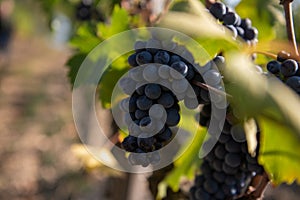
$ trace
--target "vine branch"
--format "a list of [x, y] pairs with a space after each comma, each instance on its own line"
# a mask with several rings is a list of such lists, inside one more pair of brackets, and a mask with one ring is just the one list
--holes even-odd
[[292, 45], [294, 49], [294, 54], [295, 52], [296, 56], [299, 56], [295, 34], [294, 27], [293, 19], [292, 8], [292, 4], [293, 0], [280, 0], [280, 4], [282, 4], [284, 8], [286, 24], [286, 29], [288, 38]]

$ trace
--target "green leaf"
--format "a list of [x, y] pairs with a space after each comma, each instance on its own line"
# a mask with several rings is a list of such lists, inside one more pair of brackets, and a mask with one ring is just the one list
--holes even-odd
[[68, 66], [69, 70], [68, 75], [71, 85], [73, 85], [75, 81], [78, 71], [81, 65], [85, 58], [86, 58], [87, 54], [81, 53], [79, 53], [74, 55], [67, 61], [66, 65]]
[[[207, 130], [205, 128], [199, 127], [198, 122], [195, 120], [194, 116], [190, 115], [190, 111], [189, 110], [189, 115], [182, 113], [183, 117], [182, 121], [180, 123], [182, 124], [182, 128], [185, 130], [189, 131], [190, 133], [194, 133], [195, 131], [195, 127], [198, 127], [197, 131], [196, 131], [195, 135], [191, 135], [190, 139], [185, 143], [190, 145], [188, 148], [182, 155], [179, 159], [174, 162], [174, 168], [168, 175], [163, 182], [170, 186], [173, 190], [174, 191], [178, 191], [180, 185], [180, 181], [182, 177], [187, 177], [190, 179], [194, 178], [195, 172], [201, 163], [201, 159], [199, 157], [199, 151], [202, 144], [206, 135]], [[186, 146], [182, 147], [186, 149]]]
[[97, 29], [97, 33], [100, 38], [105, 39], [106, 39], [115, 34], [128, 30], [130, 26], [130, 17], [128, 13], [125, 9], [120, 8], [119, 6], [115, 6], [111, 17], [111, 21], [110, 24], [100, 23], [98, 24]]
[[267, 78], [251, 70], [251, 63], [239, 53], [234, 56], [227, 56], [228, 66], [228, 71], [224, 76], [234, 83], [230, 88], [227, 83], [226, 92], [232, 95], [231, 102], [232, 108], [238, 112], [234, 113], [241, 118], [254, 116], [259, 118], [259, 124], [261, 128], [262, 139], [261, 140], [260, 161], [265, 167], [272, 180], [276, 185], [285, 182], [290, 183], [295, 180], [300, 180], [300, 175], [299, 171], [300, 163], [300, 126], [299, 122], [300, 116], [299, 110], [300, 106], [299, 96], [275, 78]]
[[99, 97], [104, 108], [110, 108], [111, 106], [111, 99], [113, 90], [117, 83], [120, 78], [129, 70], [129, 66], [127, 62], [127, 56], [122, 56], [112, 63], [108, 69], [109, 70], [106, 70], [101, 78], [99, 85], [98, 91], [99, 93]]
[[98, 38], [92, 28], [88, 23], [84, 23], [79, 27], [75, 36], [71, 39], [70, 44], [73, 47], [77, 48], [80, 52], [84, 53], [88, 53], [89, 52], [101, 42], [100, 38]]
[[252, 23], [252, 25], [258, 29], [259, 33], [259, 39], [266, 40], [270, 40], [275, 38], [275, 31], [274, 26], [276, 21], [276, 17], [273, 12], [274, 6], [274, 2], [278, 3], [276, 2], [278, 1], [268, 0], [250, 0], [252, 1], [247, 0], [242, 0], [237, 6], [236, 8], [236, 12], [243, 18], [247, 18], [251, 19]]
[[292, 130], [288, 127], [271, 120], [264, 118], [260, 118], [259, 122], [262, 131], [262, 135], [259, 161], [264, 166], [270, 177], [273, 183], [278, 184], [285, 183], [291, 183], [296, 180], [300, 183], [300, 141], [299, 137], [295, 136]]

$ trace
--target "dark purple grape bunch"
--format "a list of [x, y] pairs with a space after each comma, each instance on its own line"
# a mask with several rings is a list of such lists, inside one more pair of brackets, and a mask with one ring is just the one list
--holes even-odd
[[104, 21], [104, 17], [103, 16], [96, 8], [93, 3], [93, 0], [81, 0], [76, 7], [76, 18], [81, 21], [89, 21], [93, 19], [97, 20], [98, 21]]
[[[223, 200], [226, 199], [235, 199], [242, 195], [246, 192], [253, 177], [257, 175], [262, 174], [264, 170], [262, 166], [260, 166], [257, 160], [257, 156], [253, 157], [249, 154], [247, 144], [244, 128], [242, 123], [239, 123], [237, 119], [231, 114], [230, 108], [229, 107], [227, 116], [224, 125], [223, 124], [221, 135], [217, 138], [217, 142], [211, 151], [204, 157], [203, 162], [200, 168], [201, 174], [196, 176], [193, 187], [190, 190], [190, 200], [217, 199]], [[208, 126], [209, 122], [213, 116], [211, 116], [211, 105], [205, 105], [200, 112], [200, 126]], [[259, 147], [256, 148], [256, 155], [257, 155]], [[258, 130], [257, 137], [260, 135]]]
[[227, 28], [232, 31], [234, 39], [238, 36], [242, 38], [247, 42], [251, 44], [256, 43], [258, 34], [258, 30], [254, 27], [252, 27], [252, 24], [250, 19], [246, 18], [242, 19], [236, 12], [228, 8], [224, 3], [220, 2], [215, 2], [217, 3], [212, 4], [210, 8], [209, 7], [209, 12]]
[[[192, 55], [182, 46], [172, 42], [167, 44], [156, 39], [151, 38], [147, 41], [137, 41], [135, 44], [135, 52], [128, 57], [128, 62], [131, 68], [127, 76], [123, 77], [119, 82], [124, 93], [131, 96], [119, 102], [122, 110], [126, 112], [124, 120], [128, 128], [129, 134], [122, 142], [122, 146], [126, 151], [131, 152], [129, 156], [129, 161], [134, 165], [138, 165], [147, 166], [158, 161], [159, 154], [156, 151], [168, 144], [176, 134], [176, 127], [180, 120], [180, 112], [179, 101], [183, 100], [187, 107], [193, 109], [199, 105], [196, 96], [201, 91], [196, 87], [190, 86], [197, 74], [192, 64], [184, 58], [177, 54], [182, 53], [190, 60], [193, 60]], [[155, 161], [153, 161], [153, 153], [155, 153]]]
[[294, 91], [299, 95], [300, 95], [300, 68], [299, 70], [300, 65], [299, 61], [292, 59], [290, 54], [286, 52], [282, 51], [277, 55], [277, 59], [271, 61], [267, 63], [267, 69], [269, 73], [274, 75], [283, 82], [290, 88]]

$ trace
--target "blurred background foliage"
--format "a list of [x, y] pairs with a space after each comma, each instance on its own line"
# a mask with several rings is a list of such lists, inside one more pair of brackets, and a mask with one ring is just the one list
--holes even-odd
[[[66, 77], [68, 73], [70, 81], [74, 82], [79, 67], [89, 52], [101, 42], [117, 33], [137, 27], [152, 26], [170, 26], [168, 15], [173, 12], [187, 13], [191, 14], [191, 20], [199, 21], [198, 27], [207, 22], [207, 18], [196, 17], [199, 11], [193, 6], [196, 1], [175, 0], [171, 1], [156, 1], [152, 4], [145, 0], [83, 0], [26, 0], [20, 1], [4, 0], [1, 4], [1, 19], [12, 26], [14, 38], [23, 41], [29, 38], [42, 38], [51, 51], [68, 52], [64, 56], [68, 69], [61, 73]], [[99, 188], [108, 181], [122, 180], [125, 185], [131, 180], [127, 174], [118, 173], [103, 166], [87, 153], [77, 137], [74, 128], [70, 131], [73, 136], [68, 142], [68, 153], [75, 155], [74, 162], [69, 168], [63, 170], [51, 163], [58, 161], [63, 163], [63, 159], [59, 159], [47, 151], [42, 151], [41, 161], [52, 167], [48, 168], [41, 167], [44, 171], [39, 173], [58, 173], [55, 169], [63, 171], [52, 180], [45, 178], [36, 179], [36, 184], [40, 183], [36, 190], [15, 184], [10, 187], [22, 188], [19, 196], [23, 196], [24, 192], [37, 194], [57, 192], [56, 199], [76, 199], [80, 197], [86, 199], [95, 198], [99, 193]], [[270, 104], [261, 110], [250, 114], [258, 116], [265, 134], [262, 143], [262, 150], [261, 161], [265, 166], [276, 184], [287, 182], [292, 183], [297, 177], [300, 181], [299, 169], [300, 165], [299, 146], [299, 127], [296, 123], [299, 118], [289, 125], [289, 119], [284, 120], [284, 115], [281, 110], [286, 102], [280, 101], [280, 94], [273, 96], [267, 93]], [[241, 17], [251, 18], [253, 25], [259, 29], [259, 38], [258, 50], [276, 53], [286, 47], [287, 40], [283, 10], [278, 0], [251, 0], [233, 1], [229, 0], [225, 3], [234, 7]], [[160, 197], [166, 195], [168, 186], [176, 192], [181, 188], [183, 182], [182, 176], [191, 179], [200, 162], [197, 153], [205, 134], [206, 130], [200, 128], [196, 140], [182, 157], [174, 163], [174, 169], [166, 175], [160, 185], [159, 193]], [[217, 33], [209, 37], [200, 29], [194, 28], [187, 23], [180, 26], [172, 24], [183, 29], [179, 30], [190, 34], [206, 49], [211, 57], [224, 50], [248, 52], [252, 50], [242, 45], [230, 40], [228, 35], [220, 37]], [[126, 63], [126, 54], [115, 63], [114, 62], [99, 86], [101, 93], [100, 97], [101, 103], [100, 107], [110, 108], [111, 92], [119, 77], [129, 69]], [[249, 98], [244, 101], [240, 109], [246, 112], [253, 112], [253, 108], [260, 104], [266, 106], [266, 99], [260, 100], [254, 97], [255, 93], [247, 92], [249, 85], [241, 84], [240, 89], [232, 92], [239, 94], [247, 93]], [[300, 41], [300, 0], [295, 0], [293, 8], [297, 40]], [[4, 198], [10, 195], [11, 199], [15, 198], [12, 191], [2, 186], [5, 180], [10, 180], [9, 174], [6, 178], [0, 179], [0, 186]], [[58, 126], [59, 122], [64, 129], [55, 130], [52, 132], [60, 132], [67, 129], [65, 123], [69, 126], [72, 120], [71, 116], [67, 114], [68, 122], [63, 120], [47, 126]], [[91, 14], [82, 18], [78, 14], [83, 2], [88, 4]], [[263, 67], [271, 58], [259, 54], [255, 63]], [[45, 94], [35, 94], [34, 101], [44, 101]], [[271, 190], [268, 194], [270, 199], [280, 199], [280, 195], [275, 198], [276, 190]], [[233, 55], [228, 53], [226, 57], [231, 59], [232, 67], [237, 63]], [[63, 194], [63, 184], [67, 182], [69, 197]], [[25, 43], [26, 47], [19, 52], [33, 48], [30, 43]], [[182, 122], [185, 131], [192, 131], [186, 123]], [[49, 135], [47, 139], [54, 140], [52, 135], [46, 131], [40, 131]], [[13, 12], [8, 12], [10, 5], [4, 1], [14, 5]], [[55, 152], [65, 151], [63, 147], [57, 147]], [[286, 153], [279, 156], [273, 151], [276, 150]], [[29, 111], [33, 114], [36, 118], [40, 117], [36, 111]], [[54, 54], [47, 62], [51, 62], [59, 53]], [[32, 72], [22, 72], [18, 75], [21, 77]], [[128, 195], [127, 186], [121, 194]], [[98, 181], [97, 189], [90, 185]], [[297, 111], [298, 102], [291, 106]], [[186, 121], [192, 121], [190, 116], [185, 116]], [[33, 53], [28, 59], [36, 60]], [[112, 195], [106, 199], [119, 199]], [[90, 174], [97, 176], [96, 180], [91, 178]], [[288, 98], [291, 94], [283, 89]], [[266, 113], [274, 114], [271, 119]], [[282, 133], [284, 133], [285, 141], [282, 140]], [[275, 92], [277, 88], [273, 87], [271, 91]], [[30, 123], [48, 123], [47, 121]], [[70, 96], [66, 95], [66, 97], [70, 102]], [[283, 125], [276, 122], [284, 121]], [[39, 43], [34, 47], [39, 49]], [[298, 117], [293, 112], [291, 116]], [[115, 177], [110, 180], [106, 177]], [[116, 79], [110, 78], [112, 74]], [[206, 1], [201, 1], [204, 5]], [[45, 54], [49, 50], [44, 50]], [[18, 69], [18, 64], [14, 65]], [[257, 100], [253, 103], [253, 99]]]

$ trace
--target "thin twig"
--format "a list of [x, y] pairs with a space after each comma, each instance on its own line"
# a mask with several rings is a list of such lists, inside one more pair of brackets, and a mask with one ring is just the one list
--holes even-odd
[[192, 83], [195, 85], [200, 87], [206, 90], [209, 90], [214, 92], [220, 95], [225, 96], [231, 98], [232, 98], [232, 95], [228, 94], [225, 92], [218, 89], [212, 87], [204, 83], [199, 82], [194, 80]]
[[297, 45], [294, 28], [293, 19], [292, 8], [292, 4], [293, 0], [281, 0], [280, 3], [281, 4], [283, 5], [285, 14], [286, 25], [286, 29], [288, 38], [292, 45], [294, 49], [294, 52], [296, 56], [299, 56]]
[[261, 200], [263, 199], [263, 195], [265, 190], [268, 185], [270, 180], [266, 172], [265, 171], [262, 175], [258, 175], [253, 178], [251, 182], [247, 192], [243, 195], [237, 198], [236, 200]]
[[270, 181], [268, 176], [266, 172], [262, 173], [264, 174], [254, 177], [251, 186], [252, 184], [254, 188], [255, 186], [255, 190], [249, 195], [250, 198], [248, 199], [262, 199], [263, 197], [264, 192], [266, 188]]
[[266, 56], [270, 57], [274, 59], [277, 59], [277, 55], [269, 52], [267, 52], [261, 51], [255, 50], [251, 52], [253, 53], [262, 54]]

